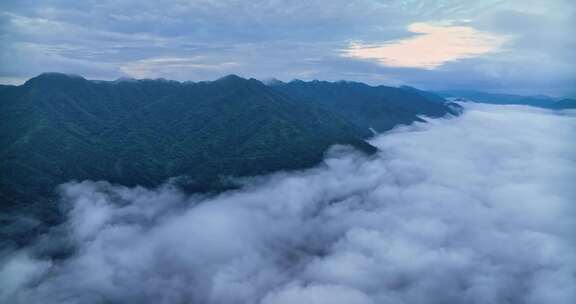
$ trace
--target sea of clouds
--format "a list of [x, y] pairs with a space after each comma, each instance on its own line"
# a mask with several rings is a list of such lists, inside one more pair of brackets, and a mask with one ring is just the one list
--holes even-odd
[[[128, 188], [103, 182], [81, 182], [62, 185], [60, 189], [63, 202], [71, 206], [66, 224], [43, 237], [33, 246], [0, 253], [0, 303], [251, 303], [274, 304], [314, 303], [320, 304], [417, 303], [535, 303], [576, 304], [576, 145], [573, 140], [576, 133], [576, 113], [547, 111], [528, 107], [468, 104], [462, 116], [402, 127], [373, 139], [372, 143], [382, 150], [377, 156], [365, 157], [343, 147], [333, 149], [319, 167], [299, 172], [282, 173], [245, 180], [243, 188], [212, 197], [186, 196], [168, 183], [156, 189]], [[53, 252], [66, 247], [73, 252], [56, 258]]]

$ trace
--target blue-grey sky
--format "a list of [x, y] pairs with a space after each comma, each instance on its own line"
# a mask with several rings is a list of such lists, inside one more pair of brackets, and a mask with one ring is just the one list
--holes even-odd
[[302, 1], [280, 0], [161, 0], [157, 1], [67, 0], [5, 0], [0, 3], [0, 83], [19, 83], [42, 72], [53, 71], [78, 74], [95, 79], [113, 79], [121, 77], [146, 78], [164, 78], [180, 80], [206, 80], [232, 73], [255, 78], [347, 80], [362, 81], [372, 84], [411, 85], [426, 89], [473, 89], [527, 94], [576, 95], [576, 36], [573, 32], [576, 27], [576, 6], [572, 0], [443, 0], [439, 1], [423, 0], [310, 0]]

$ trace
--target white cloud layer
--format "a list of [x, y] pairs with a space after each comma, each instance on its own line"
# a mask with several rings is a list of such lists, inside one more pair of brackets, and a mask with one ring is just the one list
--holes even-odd
[[471, 104], [463, 116], [404, 127], [373, 140], [384, 151], [371, 159], [340, 149], [335, 150], [320, 167], [296, 173], [283, 173], [251, 180], [240, 190], [228, 192], [213, 198], [187, 197], [168, 185], [156, 189], [128, 188], [93, 182], [71, 183], [62, 186], [62, 198], [72, 204], [67, 227], [67, 242], [76, 248], [75, 253], [66, 260], [50, 260], [42, 257], [46, 247], [62, 245], [54, 236], [48, 236], [34, 247], [0, 255], [0, 303], [253, 303], [272, 304], [295, 303], [391, 303], [544, 303], [567, 304], [576, 302], [575, 190], [572, 183], [576, 178], [576, 155], [572, 137], [576, 131], [575, 113], [557, 113], [526, 107]]

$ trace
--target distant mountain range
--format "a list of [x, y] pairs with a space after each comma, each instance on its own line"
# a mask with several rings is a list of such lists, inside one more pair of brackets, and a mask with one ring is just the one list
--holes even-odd
[[576, 99], [566, 98], [555, 98], [543, 95], [531, 96], [489, 93], [471, 90], [447, 90], [445, 91], [438, 91], [437, 94], [447, 98], [450, 97], [461, 98], [466, 99], [462, 101], [468, 101], [493, 104], [526, 105], [537, 107], [557, 110], [568, 109], [572, 109], [576, 108]]
[[[58, 221], [59, 216], [54, 204], [54, 190], [57, 185], [72, 180], [103, 180], [124, 185], [155, 186], [172, 177], [185, 177], [178, 182], [187, 191], [218, 191], [231, 187], [224, 177], [262, 174], [279, 170], [290, 170], [310, 167], [320, 162], [327, 148], [336, 144], [349, 145], [369, 155], [377, 150], [364, 140], [377, 132], [383, 132], [401, 124], [423, 121], [424, 117], [437, 117], [458, 113], [458, 107], [433, 94], [411, 88], [375, 87], [353, 82], [297, 81], [265, 84], [257, 80], [230, 75], [217, 80], [193, 83], [164, 80], [143, 80], [95, 81], [76, 76], [56, 73], [45, 73], [31, 79], [21, 86], [0, 86], [0, 225], [10, 226], [14, 212], [21, 214], [23, 210], [45, 222]], [[30, 220], [28, 226], [15, 228], [23, 239], [42, 225]]]

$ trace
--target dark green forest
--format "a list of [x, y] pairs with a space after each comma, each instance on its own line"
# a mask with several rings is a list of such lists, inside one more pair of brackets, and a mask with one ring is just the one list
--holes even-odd
[[147, 80], [95, 81], [77, 76], [46, 72], [19, 86], [0, 86], [0, 192], [2, 223], [9, 226], [14, 214], [30, 214], [29, 224], [21, 227], [23, 234], [31, 233], [43, 226], [37, 220], [48, 223], [59, 221], [59, 209], [56, 205], [56, 189], [59, 184], [75, 180], [103, 180], [127, 186], [157, 186], [170, 178], [179, 177], [177, 184], [188, 192], [216, 192], [233, 187], [228, 177], [252, 176], [282, 170], [292, 170], [310, 167], [320, 162], [328, 148], [336, 144], [347, 145], [367, 154], [375, 153], [376, 149], [364, 140], [378, 132], [383, 132], [401, 124], [423, 121], [423, 116], [434, 117], [458, 113], [457, 109], [438, 96], [411, 88], [375, 87], [353, 82], [295, 81], [287, 83], [277, 82], [267, 85], [257, 80], [230, 75], [214, 81], [198, 82], [179, 82], [160, 79]]

